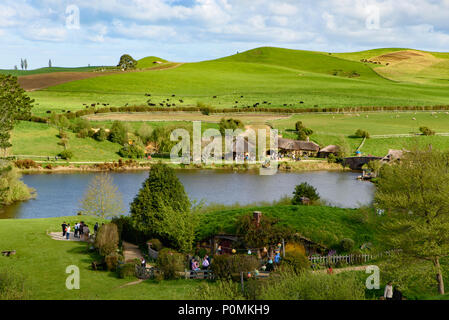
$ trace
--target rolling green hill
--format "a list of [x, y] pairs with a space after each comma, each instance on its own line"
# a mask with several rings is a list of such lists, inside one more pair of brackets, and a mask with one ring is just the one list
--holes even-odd
[[[183, 100], [183, 105], [194, 105], [199, 101], [210, 104], [214, 107], [247, 107], [257, 103], [267, 102], [266, 106], [277, 107], [335, 107], [368, 105], [373, 106], [428, 105], [449, 104], [449, 94], [446, 86], [441, 84], [392, 81], [374, 71], [372, 67], [377, 65], [352, 61], [357, 57], [390, 53], [400, 49], [380, 49], [369, 52], [354, 54], [345, 58], [345, 54], [334, 54], [274, 48], [260, 48], [216, 60], [193, 63], [186, 63], [174, 68], [168, 68], [163, 70], [123, 73], [71, 82], [51, 87], [43, 91], [29, 93], [39, 104], [41, 108], [50, 109], [56, 106], [74, 110], [82, 108], [82, 103], [102, 101], [116, 107], [128, 104], [145, 104], [148, 99], [144, 93], [151, 93], [153, 102], [157, 103], [175, 95]], [[140, 61], [143, 66], [156, 57], [149, 57]]]
[[154, 62], [157, 61], [164, 63], [168, 62], [167, 60], [157, 57], [153, 56], [149, 56], [141, 59], [136, 62], [138, 62], [137, 67], [137, 68], [144, 69], [154, 67]]
[[24, 76], [28, 75], [41, 74], [59, 72], [87, 72], [92, 71], [99, 68], [100, 67], [93, 66], [95, 67], [75, 67], [71, 68], [67, 67], [53, 67], [49, 68], [49, 67], [40, 68], [32, 70], [14, 70], [0, 69], [0, 74], [8, 74], [16, 76]]

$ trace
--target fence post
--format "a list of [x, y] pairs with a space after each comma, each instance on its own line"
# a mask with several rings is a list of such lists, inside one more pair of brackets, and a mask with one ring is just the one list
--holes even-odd
[[242, 271], [240, 275], [241, 277], [241, 285], [242, 295], [244, 295], [244, 282], [243, 273]]

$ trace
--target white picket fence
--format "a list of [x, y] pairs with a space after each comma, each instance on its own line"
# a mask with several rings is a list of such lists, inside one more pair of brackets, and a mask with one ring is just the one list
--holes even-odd
[[309, 261], [314, 264], [335, 264], [339, 262], [345, 262], [348, 264], [361, 263], [365, 263], [369, 261], [382, 256], [383, 254], [372, 255], [370, 254], [359, 254], [355, 255], [351, 254], [352, 255], [341, 255], [319, 256], [309, 256]]

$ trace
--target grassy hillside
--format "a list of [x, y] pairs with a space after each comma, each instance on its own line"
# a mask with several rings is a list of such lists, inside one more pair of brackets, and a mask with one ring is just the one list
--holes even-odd
[[[259, 48], [225, 58], [197, 63], [187, 63], [178, 67], [157, 71], [147, 71], [115, 74], [107, 76], [76, 81], [55, 86], [43, 91], [30, 92], [30, 96], [36, 99], [41, 108], [51, 109], [56, 107], [73, 109], [82, 108], [82, 103], [104, 102], [114, 106], [121, 106], [125, 104], [145, 104], [148, 99], [144, 93], [152, 93], [152, 101], [156, 103], [175, 95], [184, 101], [181, 105], [193, 105], [200, 101], [210, 104], [215, 107], [247, 107], [257, 103], [267, 102], [266, 106], [278, 107], [287, 106], [292, 108], [311, 107], [328, 107], [373, 105], [380, 106], [403, 105], [426, 105], [449, 104], [449, 94], [445, 85], [429, 83], [400, 83], [388, 80], [373, 71], [373, 65], [345, 59], [343, 55], [274, 48]], [[372, 54], [378, 54], [389, 51], [385, 49]]]
[[[91, 262], [99, 258], [94, 254], [89, 252], [85, 243], [66, 241], [57, 241], [50, 238], [45, 232], [50, 231], [60, 231], [62, 221], [72, 224], [81, 219], [76, 217], [17, 220], [0, 219], [1, 249], [17, 250], [17, 255], [10, 257], [0, 256], [0, 270], [7, 268], [21, 274], [26, 277], [25, 286], [29, 293], [29, 299], [55, 299], [86, 300], [109, 299], [133, 300], [154, 299], [188, 299], [190, 291], [200, 283], [193, 281], [181, 280], [177, 281], [163, 281], [159, 283], [148, 281], [125, 287], [120, 286], [135, 280], [117, 278], [116, 272], [94, 271], [90, 268]], [[79, 266], [80, 272], [80, 290], [67, 290], [65, 286], [66, 279], [69, 275], [65, 273], [66, 268], [71, 265]], [[84, 221], [91, 226], [100, 219], [89, 217], [82, 217]]]
[[220, 211], [202, 214], [197, 234], [197, 239], [201, 240], [219, 232], [228, 233], [235, 233], [235, 223], [239, 216], [252, 213], [254, 211], [260, 211], [265, 215], [278, 218], [281, 224], [291, 227], [304, 236], [328, 246], [337, 245], [342, 238], [352, 238], [358, 247], [365, 242], [374, 241], [375, 228], [372, 222], [373, 217], [367, 212], [363, 213], [358, 210], [337, 208], [321, 206], [293, 206], [277, 205], [279, 206], [259, 207]]
[[167, 60], [157, 57], [153, 56], [149, 56], [138, 60], [137, 68], [146, 69], [146, 68], [150, 68], [155, 66], [154, 62], [157, 61], [163, 62], [164, 63], [168, 62]]

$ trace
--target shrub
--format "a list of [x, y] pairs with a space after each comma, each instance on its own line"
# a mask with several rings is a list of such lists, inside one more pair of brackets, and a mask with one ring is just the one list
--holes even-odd
[[419, 128], [420, 132], [424, 135], [426, 136], [430, 136], [435, 135], [435, 131], [434, 131], [427, 127], [423, 126]]
[[219, 129], [222, 135], [225, 135], [225, 130], [228, 129], [234, 130], [239, 129], [243, 129], [244, 127], [244, 125], [242, 121], [238, 119], [234, 119], [230, 118], [228, 119], [222, 118], [220, 121], [219, 125]]
[[251, 272], [257, 269], [260, 265], [258, 260], [255, 256], [249, 255], [218, 255], [213, 258], [211, 265], [211, 268], [216, 278], [221, 279], [228, 279], [234, 277], [240, 277], [240, 272], [246, 273]]
[[78, 133], [83, 130], [87, 130], [87, 132], [91, 130], [91, 125], [89, 121], [85, 119], [79, 118], [74, 121], [75, 122], [71, 125], [71, 129], [74, 133]]
[[109, 223], [101, 226], [99, 229], [95, 238], [95, 246], [99, 251], [102, 256], [106, 256], [113, 253], [117, 252], [118, 246], [119, 238], [117, 225], [113, 223]]
[[367, 138], [367, 140], [370, 136], [370, 135], [367, 131], [360, 129], [359, 129], [355, 132], [354, 136], [360, 138]]
[[69, 150], [65, 150], [61, 152], [60, 151], [59, 155], [62, 159], [67, 160], [71, 160], [69, 159], [73, 158], [73, 152]]
[[303, 254], [299, 252], [286, 252], [285, 255], [282, 260], [282, 264], [289, 265], [287, 266], [291, 267], [294, 272], [298, 273], [302, 271], [307, 269], [310, 265], [308, 258]]
[[93, 138], [98, 141], [104, 141], [108, 139], [108, 134], [104, 128], [100, 128], [100, 129], [96, 131], [93, 135]]
[[151, 248], [152, 248], [157, 251], [161, 251], [163, 248], [162, 242], [158, 239], [154, 238], [156, 239], [152, 239], [147, 242], [151, 243]]
[[179, 273], [185, 271], [185, 256], [182, 254], [171, 249], [166, 248], [161, 250], [158, 254], [157, 263], [158, 267], [163, 275], [164, 279], [176, 279], [180, 277]]
[[332, 153], [331, 152], [328, 156], [327, 161], [329, 163], [336, 163], [337, 161], [337, 157]]
[[82, 139], [89, 137], [89, 129], [84, 128], [82, 129], [75, 135], [79, 138], [84, 138]]
[[119, 266], [118, 270], [118, 274], [119, 278], [132, 278], [136, 277], [136, 263], [126, 263]]
[[24, 159], [22, 160], [17, 160], [14, 162], [16, 167], [22, 169], [38, 168], [38, 164], [34, 161], [30, 159]]
[[319, 200], [320, 198], [319, 194], [317, 192], [316, 188], [315, 188], [306, 182], [304, 182], [299, 185], [295, 186], [295, 190], [293, 193], [292, 205], [298, 205], [302, 204], [301, 198], [305, 197], [313, 201]]
[[355, 244], [354, 240], [353, 240], [349, 238], [345, 238], [341, 240], [340, 245], [340, 249], [344, 252], [350, 252], [353, 248]]
[[114, 121], [114, 122], [111, 127], [108, 139], [112, 142], [121, 144], [122, 145], [126, 144], [128, 140], [128, 136], [127, 129], [123, 123], [119, 121]]
[[105, 258], [105, 260], [108, 271], [111, 271], [116, 270], [119, 262], [119, 254], [116, 252], [115, 252], [108, 254]]
[[203, 282], [191, 292], [192, 299], [199, 300], [243, 300], [244, 298], [241, 294], [241, 290], [238, 283], [233, 282], [229, 280], [222, 281], [218, 281], [214, 284], [210, 284]]
[[119, 150], [119, 155], [124, 158], [129, 158], [136, 159], [143, 158], [145, 155], [144, 151], [141, 148], [134, 145], [126, 145]]

